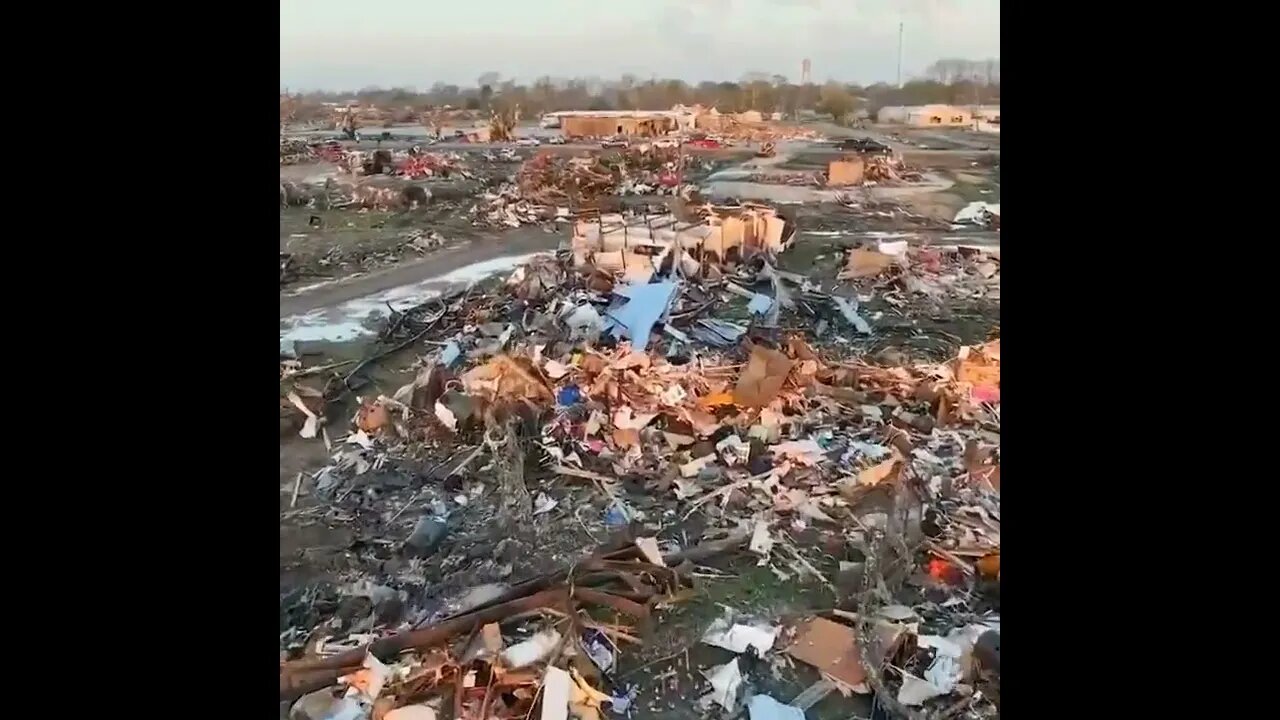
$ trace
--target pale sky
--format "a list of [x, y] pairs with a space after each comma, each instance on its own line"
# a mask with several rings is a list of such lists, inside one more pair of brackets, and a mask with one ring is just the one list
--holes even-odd
[[780, 74], [797, 83], [803, 57], [811, 59], [814, 82], [835, 79], [863, 84], [896, 79], [899, 22], [904, 23], [902, 73], [905, 81], [939, 58], [999, 58], [999, 0], [601, 0], [363, 0], [281, 0], [281, 86], [294, 91], [317, 89], [346, 90], [369, 86], [413, 86], [425, 90], [437, 81], [468, 86], [487, 70], [528, 83], [539, 76], [616, 78], [628, 72], [642, 79], [675, 77], [688, 81], [737, 80], [749, 70]]

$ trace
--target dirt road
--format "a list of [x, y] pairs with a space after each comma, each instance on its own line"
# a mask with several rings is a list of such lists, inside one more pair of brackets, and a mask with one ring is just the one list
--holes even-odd
[[284, 317], [335, 305], [395, 288], [416, 283], [498, 257], [554, 250], [564, 233], [549, 234], [536, 227], [524, 227], [504, 234], [501, 239], [484, 239], [441, 250], [425, 257], [371, 273], [295, 288], [280, 295], [280, 317]]

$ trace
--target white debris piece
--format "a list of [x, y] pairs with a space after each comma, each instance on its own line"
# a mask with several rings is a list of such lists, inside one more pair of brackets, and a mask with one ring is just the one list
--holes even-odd
[[708, 707], [712, 703], [718, 704], [728, 711], [733, 712], [736, 704], [736, 699], [743, 680], [738, 664], [737, 657], [728, 663], [713, 668], [708, 671], [704, 671], [704, 675], [713, 689], [711, 693], [704, 697], [701, 704]]
[[558, 631], [552, 629], [536, 634], [530, 639], [512, 646], [502, 653], [502, 660], [508, 669], [518, 669], [538, 662], [550, 655], [560, 642], [561, 636]]
[[796, 707], [782, 703], [770, 696], [761, 694], [756, 694], [748, 702], [748, 709], [750, 720], [804, 720], [805, 716], [803, 711]]
[[907, 706], [919, 706], [931, 699], [947, 693], [926, 680], [917, 677], [908, 673], [903, 673], [903, 683], [897, 695], [898, 702]]
[[729, 650], [735, 653], [744, 653], [750, 648], [755, 650], [757, 655], [762, 655], [772, 648], [780, 627], [760, 624], [756, 625], [732, 624], [728, 616], [719, 618], [707, 629], [702, 638], [702, 643]]
[[952, 223], [960, 226], [966, 224], [975, 225], [988, 225], [992, 216], [1000, 217], [1000, 203], [988, 203], [981, 201], [975, 201], [958, 211]]
[[567, 720], [572, 680], [568, 672], [554, 666], [548, 666], [544, 678], [541, 720]]

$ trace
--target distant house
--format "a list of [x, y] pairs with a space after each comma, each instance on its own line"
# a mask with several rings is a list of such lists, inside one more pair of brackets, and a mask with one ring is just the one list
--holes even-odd
[[941, 104], [930, 104], [919, 106], [887, 106], [880, 109], [877, 114], [877, 122], [888, 124], [904, 124], [918, 126], [966, 126], [972, 124], [973, 114], [967, 108]]
[[970, 107], [972, 115], [975, 119], [980, 119], [989, 122], [999, 123], [1000, 117], [1000, 105], [978, 105]]
[[545, 127], [560, 127], [566, 137], [605, 137], [617, 135], [628, 136], [654, 136], [668, 133], [680, 126], [680, 113], [672, 111], [562, 111], [544, 115], [541, 124]]

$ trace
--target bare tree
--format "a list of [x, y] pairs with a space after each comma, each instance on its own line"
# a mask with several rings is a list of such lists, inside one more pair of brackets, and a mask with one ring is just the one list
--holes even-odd
[[832, 81], [822, 87], [819, 111], [830, 114], [836, 123], [843, 123], [845, 119], [856, 107], [856, 99], [847, 90], [844, 86]]

